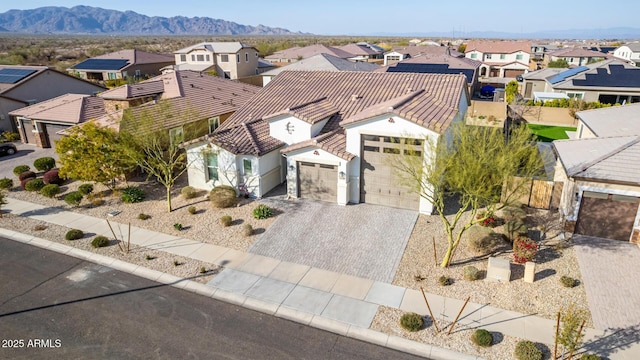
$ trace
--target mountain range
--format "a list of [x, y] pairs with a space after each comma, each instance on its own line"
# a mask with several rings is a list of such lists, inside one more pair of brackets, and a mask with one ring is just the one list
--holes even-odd
[[71, 8], [61, 7], [43, 7], [27, 10], [10, 10], [0, 14], [0, 31], [35, 34], [57, 34], [134, 35], [291, 35], [298, 34], [282, 28], [261, 25], [253, 26], [238, 24], [233, 22], [205, 17], [195, 17], [191, 18], [182, 16], [167, 17], [147, 16], [131, 11], [117, 11], [88, 6], [75, 6]]

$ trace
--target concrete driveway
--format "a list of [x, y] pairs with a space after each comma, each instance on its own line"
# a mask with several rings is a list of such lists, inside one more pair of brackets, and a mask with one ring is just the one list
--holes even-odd
[[332, 203], [300, 199], [293, 201], [282, 201], [281, 207], [276, 203], [269, 204], [279, 208], [286, 208], [286, 213], [279, 217], [249, 250], [249, 252], [332, 271], [389, 283], [392, 282], [418, 215], [415, 211], [365, 204], [342, 206]]
[[573, 240], [594, 324], [597, 329], [622, 329], [631, 327], [640, 328], [640, 249], [638, 245], [623, 241], [598, 238], [579, 235], [574, 235]]
[[51, 157], [58, 158], [53, 148], [49, 148], [45, 149], [39, 148], [34, 145], [24, 144], [20, 142], [14, 142], [18, 150], [16, 154], [8, 156], [0, 156], [0, 178], [8, 177], [7, 178], [17, 179], [12, 170], [17, 166], [22, 165], [29, 165], [33, 171], [35, 171], [33, 164], [34, 160], [41, 157]]

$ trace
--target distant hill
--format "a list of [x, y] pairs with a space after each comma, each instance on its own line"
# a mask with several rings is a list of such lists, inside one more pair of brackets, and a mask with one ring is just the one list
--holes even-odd
[[548, 30], [535, 32], [523, 33], [492, 31], [453, 32], [442, 32], [438, 31], [413, 33], [378, 33], [369, 35], [384, 36], [423, 37], [450, 38], [487, 38], [510, 39], [609, 39], [640, 39], [640, 29], [627, 27], [619, 27], [615, 28], [602, 28], [559, 30]]
[[88, 6], [76, 6], [71, 8], [61, 7], [44, 7], [28, 10], [11, 10], [0, 14], [0, 31], [4, 30], [17, 33], [44, 34], [104, 34], [137, 35], [289, 35], [298, 34], [282, 28], [275, 28], [261, 25], [255, 26], [243, 25], [228, 21], [206, 17], [196, 17], [190, 18], [181, 16], [169, 17], [151, 17], [131, 11], [124, 12]]

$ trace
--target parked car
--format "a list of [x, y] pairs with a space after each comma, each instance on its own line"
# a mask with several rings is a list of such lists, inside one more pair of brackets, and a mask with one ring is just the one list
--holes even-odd
[[16, 153], [17, 152], [17, 148], [16, 147], [13, 143], [3, 143], [1, 144], [0, 145], [0, 155], [12, 155]]

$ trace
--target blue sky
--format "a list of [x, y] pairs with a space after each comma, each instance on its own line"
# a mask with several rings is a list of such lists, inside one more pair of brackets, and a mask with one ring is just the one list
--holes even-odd
[[0, 2], [0, 13], [13, 9], [31, 9], [43, 6], [64, 6], [87, 5], [123, 11], [130, 10], [149, 16], [171, 16], [180, 15], [190, 17], [203, 16], [227, 20], [247, 25], [263, 25], [286, 28], [290, 30], [329, 35], [367, 35], [377, 33], [455, 32], [457, 37], [471, 31], [504, 31], [516, 33], [524, 33], [542, 30], [599, 29], [618, 27], [637, 27], [637, 15], [640, 11], [640, 2], [626, 1], [622, 6], [614, 6], [604, 12], [588, 1], [579, 2], [539, 0], [532, 2], [521, 1], [507, 2], [458, 0], [454, 1], [430, 0], [340, 0], [293, 1], [289, 0], [233, 0], [219, 1], [177, 0], [134, 1], [130, 0], [86, 1], [60, 0], [55, 1], [37, 0], [5, 1]]

